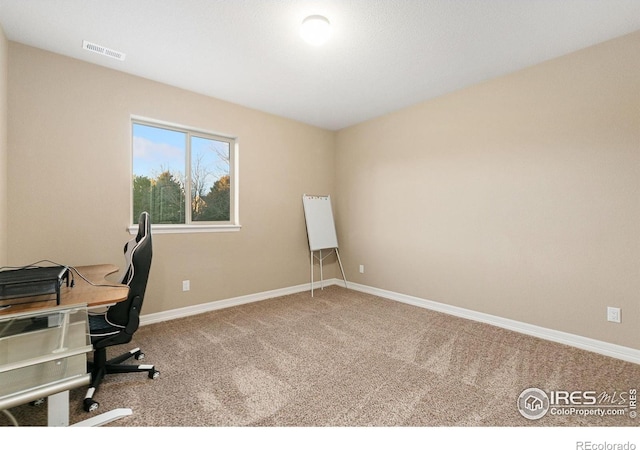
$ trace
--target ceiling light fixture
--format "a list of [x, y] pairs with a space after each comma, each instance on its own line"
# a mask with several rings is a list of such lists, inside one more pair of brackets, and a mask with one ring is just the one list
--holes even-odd
[[301, 37], [309, 44], [317, 46], [324, 44], [329, 38], [331, 34], [331, 28], [329, 20], [325, 17], [320, 15], [312, 15], [305, 18], [302, 23], [300, 31]]

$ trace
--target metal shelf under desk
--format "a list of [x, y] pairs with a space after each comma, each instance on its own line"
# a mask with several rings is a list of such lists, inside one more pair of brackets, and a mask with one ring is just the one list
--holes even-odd
[[68, 391], [90, 383], [90, 376], [87, 372], [87, 359], [86, 354], [92, 350], [90, 340], [86, 305], [75, 305], [68, 307], [60, 307], [0, 316], [0, 410], [9, 408], [63, 392], [67, 392], [67, 404], [61, 414], [56, 414], [49, 404], [49, 425], [68, 425]]

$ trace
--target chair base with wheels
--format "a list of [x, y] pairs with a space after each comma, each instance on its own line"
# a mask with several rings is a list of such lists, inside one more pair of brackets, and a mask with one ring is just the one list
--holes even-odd
[[105, 375], [119, 373], [147, 372], [148, 378], [155, 379], [160, 376], [160, 372], [156, 370], [154, 365], [148, 365], [144, 364], [136, 365], [127, 365], [121, 364], [131, 358], [138, 360], [143, 360], [145, 355], [139, 348], [132, 349], [128, 352], [111, 359], [107, 360], [106, 348], [102, 348], [94, 351], [94, 361], [88, 363], [88, 368], [92, 375], [92, 381], [83, 402], [83, 409], [87, 412], [92, 412], [98, 409], [99, 403], [92, 398]]

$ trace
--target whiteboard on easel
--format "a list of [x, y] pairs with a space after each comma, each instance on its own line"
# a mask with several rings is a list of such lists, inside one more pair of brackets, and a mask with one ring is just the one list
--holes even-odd
[[310, 250], [313, 251], [338, 248], [338, 245], [332, 209], [330, 196], [306, 195], [303, 195], [303, 203], [307, 232]]

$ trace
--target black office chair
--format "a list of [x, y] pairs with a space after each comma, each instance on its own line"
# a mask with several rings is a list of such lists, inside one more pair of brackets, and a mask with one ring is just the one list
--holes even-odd
[[117, 357], [107, 360], [107, 347], [118, 345], [130, 342], [139, 325], [141, 308], [147, 284], [152, 258], [152, 247], [150, 218], [148, 212], [143, 212], [139, 218], [137, 236], [126, 244], [124, 248], [125, 258], [128, 264], [120, 283], [129, 285], [130, 291], [127, 299], [112, 306], [102, 313], [90, 313], [89, 318], [90, 334], [94, 351], [93, 356], [93, 361], [88, 363], [89, 369], [92, 375], [91, 382], [83, 403], [84, 410], [88, 412], [96, 410], [100, 404], [92, 399], [95, 392], [106, 374], [114, 373], [147, 372], [150, 379], [156, 379], [160, 373], [151, 365], [126, 365], [120, 364], [132, 357], [138, 360], [145, 358], [139, 347]]

